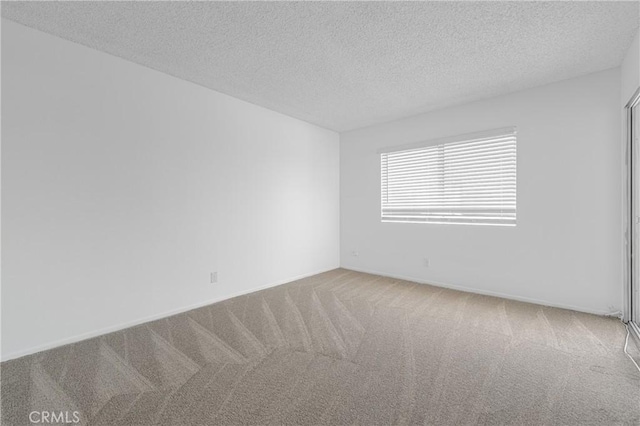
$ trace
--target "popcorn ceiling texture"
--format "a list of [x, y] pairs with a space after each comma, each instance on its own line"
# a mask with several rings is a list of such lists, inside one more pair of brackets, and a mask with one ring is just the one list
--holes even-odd
[[619, 66], [639, 26], [639, 2], [329, 2], [2, 2], [2, 16], [11, 20], [59, 36], [259, 105], [333, 130], [344, 131], [466, 102], [528, 88]]

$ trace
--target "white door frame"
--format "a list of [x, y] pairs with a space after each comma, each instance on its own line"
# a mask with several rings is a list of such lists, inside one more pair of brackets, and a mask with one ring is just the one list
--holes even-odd
[[625, 226], [624, 238], [625, 260], [625, 285], [623, 315], [623, 321], [628, 324], [635, 337], [640, 341], [640, 326], [634, 319], [640, 318], [640, 305], [640, 298], [634, 302], [633, 292], [637, 291], [636, 287], [640, 285], [640, 262], [638, 262], [639, 267], [635, 271], [634, 262], [640, 261], [640, 204], [635, 198], [636, 190], [634, 186], [640, 184], [640, 179], [636, 181], [633, 174], [638, 173], [640, 178], [640, 144], [636, 141], [640, 136], [636, 134], [633, 112], [633, 108], [640, 108], [640, 87], [635, 93], [625, 107], [626, 117], [626, 129], [625, 166], [626, 166], [624, 220]]

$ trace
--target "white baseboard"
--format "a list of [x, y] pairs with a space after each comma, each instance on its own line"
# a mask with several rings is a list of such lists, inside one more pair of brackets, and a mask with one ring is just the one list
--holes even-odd
[[485, 290], [476, 288], [445, 283], [413, 277], [396, 274], [391, 274], [370, 269], [345, 266], [341, 266], [341, 268], [359, 272], [372, 274], [392, 278], [398, 279], [445, 288], [483, 295], [491, 296], [528, 303], [546, 306], [571, 310], [581, 312], [603, 316], [619, 317], [621, 312], [612, 312], [596, 310], [573, 305], [551, 302], [545, 300], [525, 297], [509, 294]]
[[2, 355], [1, 362], [18, 358], [65, 345], [78, 342], [107, 334], [145, 323], [164, 318], [202, 307], [247, 294], [277, 286], [339, 268], [339, 265], [331, 268], [322, 270], [293, 277], [225, 296], [196, 303], [191, 305], [185, 306], [123, 323], [80, 334], [41, 345]]

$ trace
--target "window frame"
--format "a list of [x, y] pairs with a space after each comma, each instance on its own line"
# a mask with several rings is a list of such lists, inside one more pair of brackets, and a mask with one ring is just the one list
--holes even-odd
[[[515, 126], [506, 127], [434, 139], [407, 144], [386, 147], [378, 150], [379, 159], [380, 205], [380, 222], [385, 223], [404, 223], [464, 225], [489, 226], [502, 226], [513, 227], [517, 226], [517, 130]], [[513, 219], [506, 215], [498, 219], [492, 219], [485, 221], [481, 219], [472, 219], [461, 216], [456, 219], [450, 211], [455, 209], [448, 206], [448, 213], [446, 206], [441, 207], [447, 213], [452, 217], [437, 219], [426, 214], [423, 219], [412, 220], [399, 218], [392, 218], [384, 213], [385, 205], [382, 195], [390, 190], [385, 186], [383, 169], [388, 166], [384, 165], [385, 154], [395, 153], [432, 147], [443, 147], [448, 144], [454, 144], [480, 142], [490, 143], [491, 139], [513, 138], [513, 146], [515, 150], [513, 154], [513, 170], [515, 175], [513, 179], [514, 190], [513, 201], [513, 207], [507, 210], [513, 210]], [[444, 159], [441, 167], [447, 167]], [[449, 195], [443, 192], [442, 197]]]

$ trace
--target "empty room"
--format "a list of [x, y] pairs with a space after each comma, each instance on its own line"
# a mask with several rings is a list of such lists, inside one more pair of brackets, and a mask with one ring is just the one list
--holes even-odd
[[640, 3], [636, 1], [229, 2], [153, 1], [1, 1], [1, 335], [1, 425], [184, 426], [229, 425], [640, 425]]

